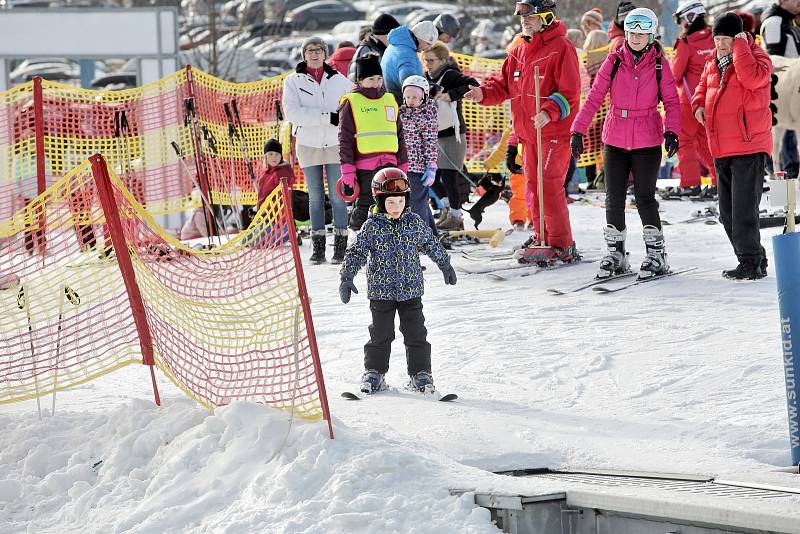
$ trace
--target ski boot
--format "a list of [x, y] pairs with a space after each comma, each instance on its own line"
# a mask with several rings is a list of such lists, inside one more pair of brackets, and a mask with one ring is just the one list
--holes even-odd
[[409, 389], [421, 392], [421, 393], [430, 394], [434, 393], [435, 389], [432, 376], [431, 374], [425, 371], [419, 371], [414, 375], [410, 375], [410, 381], [408, 387]]
[[362, 375], [361, 382], [360, 391], [367, 394], [370, 394], [381, 391], [386, 390], [388, 387], [384, 379], [384, 374], [374, 370], [368, 370]]
[[459, 209], [456, 213], [453, 209], [450, 209], [445, 219], [436, 223], [436, 225], [439, 230], [456, 231], [464, 230], [463, 215], [462, 216]]
[[626, 229], [618, 230], [615, 226], [608, 224], [604, 229], [604, 237], [606, 242], [608, 253], [601, 261], [599, 267], [596, 277], [598, 279], [602, 279], [626, 273], [630, 270], [628, 254], [625, 250]]
[[664, 239], [662, 231], [655, 227], [647, 224], [643, 229], [643, 233], [647, 254], [641, 265], [638, 277], [639, 280], [646, 279], [666, 274], [670, 271], [666, 256]]
[[326, 262], [325, 256], [326, 236], [323, 229], [321, 233], [316, 232], [312, 234], [312, 245], [313, 251], [310, 260], [312, 264], [321, 264]]
[[570, 245], [564, 248], [553, 246], [553, 254], [551, 262], [557, 260], [563, 263], [571, 263], [579, 261], [582, 257], [577, 250], [574, 240]]

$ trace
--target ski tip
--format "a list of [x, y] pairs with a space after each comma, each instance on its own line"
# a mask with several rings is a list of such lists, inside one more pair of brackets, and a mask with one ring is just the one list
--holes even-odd
[[449, 394], [444, 395], [438, 400], [441, 402], [450, 402], [458, 399], [458, 395], [453, 393], [449, 393]]
[[565, 292], [561, 290], [554, 288], [548, 288], [547, 291], [548, 293], [556, 295], [561, 295], [565, 294]]
[[347, 400], [361, 400], [361, 397], [360, 397], [354, 393], [350, 392], [342, 392], [341, 397]]

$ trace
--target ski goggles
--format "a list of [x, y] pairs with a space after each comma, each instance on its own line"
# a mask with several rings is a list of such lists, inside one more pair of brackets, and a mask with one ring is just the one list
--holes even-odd
[[516, 4], [515, 16], [521, 16], [525, 17], [534, 16], [539, 16], [543, 18], [547, 15], [554, 16], [553, 11], [540, 12], [542, 13], [537, 12], [537, 8], [535, 8], [529, 4], [521, 2]]
[[647, 32], [653, 31], [653, 21], [651, 18], [641, 15], [629, 15], [625, 20], [624, 25], [625, 31], [630, 32], [638, 29]]
[[377, 182], [373, 182], [372, 187], [377, 190], [383, 193], [407, 193], [410, 189], [410, 185], [407, 179], [398, 177], [399, 178], [391, 178], [379, 183]]

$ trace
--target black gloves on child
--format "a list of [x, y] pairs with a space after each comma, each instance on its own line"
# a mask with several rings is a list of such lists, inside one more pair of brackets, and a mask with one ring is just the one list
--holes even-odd
[[340, 299], [345, 304], [349, 303], [351, 297], [351, 293], [358, 294], [358, 291], [353, 282], [352, 277], [348, 276], [343, 276], [339, 287]]
[[446, 268], [442, 269], [443, 277], [444, 275], [444, 280], [446, 285], [456, 285], [457, 279], [456, 273], [454, 269], [450, 264]]

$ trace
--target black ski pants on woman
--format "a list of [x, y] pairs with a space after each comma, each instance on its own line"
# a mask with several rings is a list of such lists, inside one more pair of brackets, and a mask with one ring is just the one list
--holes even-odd
[[719, 158], [714, 160], [718, 183], [720, 220], [739, 260], [758, 262], [766, 255], [760, 241], [759, 206], [763, 190], [763, 180], [767, 156], [766, 152]]
[[400, 330], [403, 335], [406, 353], [408, 375], [414, 375], [420, 371], [431, 372], [431, 345], [426, 341], [427, 331], [424, 322], [423, 308], [421, 298], [416, 298], [404, 301], [370, 300], [370, 307], [373, 323], [369, 326], [370, 340], [364, 347], [365, 356], [364, 361], [365, 370], [376, 370], [381, 373], [386, 373], [388, 369], [391, 350], [391, 344], [395, 337], [395, 311], [400, 317]]
[[662, 153], [661, 146], [650, 147], [631, 150], [625, 150], [614, 146], [606, 145], [604, 149], [604, 172], [606, 188], [606, 222], [620, 230], [626, 229], [625, 216], [625, 208], [629, 176], [632, 172], [635, 197], [638, 212], [643, 225], [649, 225], [661, 229], [661, 223], [658, 209], [659, 205], [655, 197], [656, 186]]

